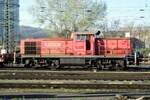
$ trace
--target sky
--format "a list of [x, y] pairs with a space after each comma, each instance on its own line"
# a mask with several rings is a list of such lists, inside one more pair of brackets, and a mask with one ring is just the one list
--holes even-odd
[[31, 26], [33, 26], [37, 27], [37, 24], [35, 24], [34, 19], [32, 18], [34, 18], [31, 13], [32, 13], [32, 9], [31, 9], [33, 5], [34, 7], [35, 1], [36, 0], [20, 0], [20, 25]]
[[[141, 24], [139, 23], [144, 24], [142, 23], [146, 24], [149, 24], [150, 22], [150, 21], [146, 21], [149, 20], [150, 14], [150, 0], [105, 0], [107, 4], [108, 7], [107, 12], [107, 19], [112, 20], [117, 19], [121, 20], [121, 22], [125, 24], [125, 23], [136, 22], [136, 24]], [[144, 9], [144, 11], [141, 11], [141, 9]]]
[[[106, 2], [107, 6], [107, 14], [106, 19], [110, 22], [114, 20], [120, 20], [121, 23], [124, 24], [128, 22], [136, 22], [138, 24], [150, 24], [150, 21], [148, 21], [150, 16], [150, 0], [102, 0]], [[35, 20], [31, 13], [32, 10], [31, 7], [34, 6], [35, 2], [35, 0], [20, 0], [20, 25], [24, 25], [29, 26], [38, 27], [38, 25], [39, 24], [35, 23]], [[144, 9], [144, 11], [139, 10], [141, 9]]]

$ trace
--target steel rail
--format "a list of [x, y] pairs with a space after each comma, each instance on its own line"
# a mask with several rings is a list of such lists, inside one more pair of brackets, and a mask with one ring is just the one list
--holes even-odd
[[131, 96], [129, 97], [134, 96], [143, 96], [149, 98], [150, 98], [150, 93], [121, 93], [117, 92], [119, 93], [104, 93], [88, 94], [57, 94], [41, 93], [26, 93], [20, 94], [22, 93], [16, 94], [18, 93], [14, 94], [4, 94], [6, 95], [0, 94], [0, 99], [12, 99], [16, 98], [31, 99], [35, 99], [39, 98], [37, 99], [56, 98], [81, 98], [96, 97], [114, 97], [118, 94], [124, 96]]
[[150, 81], [150, 72], [145, 73], [135, 72], [136, 73], [132, 72], [133, 73], [127, 72], [100, 72], [96, 73], [90, 72], [81, 72], [83, 71], [75, 72], [70, 72], [66, 71], [62, 72], [42, 71], [0, 71], [0, 79], [3, 80], [15, 80], [13, 79], [20, 80], [18, 79], [23, 80], [42, 80], [40, 79], [45, 80], [113, 80], [111, 81], [115, 80], [124, 81], [124, 80], [129, 81], [133, 81], [131, 80], [138, 81]]
[[25, 89], [23, 88], [39, 89], [53, 88], [60, 89], [58, 88], [73, 89], [133, 89], [150, 90], [150, 84], [108, 84], [92, 83], [70, 83], [72, 84], [68, 83], [0, 83], [0, 88], [21, 88]]

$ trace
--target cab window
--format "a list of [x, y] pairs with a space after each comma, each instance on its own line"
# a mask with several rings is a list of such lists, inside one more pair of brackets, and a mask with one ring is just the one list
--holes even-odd
[[90, 40], [90, 36], [86, 34], [77, 34], [76, 39], [77, 40], [81, 40], [79, 41], [84, 40]]

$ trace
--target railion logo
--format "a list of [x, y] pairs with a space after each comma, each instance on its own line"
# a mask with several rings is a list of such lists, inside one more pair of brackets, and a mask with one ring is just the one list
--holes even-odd
[[45, 47], [49, 47], [50, 48], [55, 47], [59, 47], [63, 44], [59, 43], [51, 43], [53, 42], [49, 43], [47, 43], [47, 42], [42, 45]]

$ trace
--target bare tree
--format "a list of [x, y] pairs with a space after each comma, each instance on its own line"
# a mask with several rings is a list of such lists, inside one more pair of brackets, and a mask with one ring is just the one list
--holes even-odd
[[111, 30], [116, 31], [120, 30], [119, 29], [120, 21], [118, 18], [117, 20], [113, 20], [111, 23], [111, 28], [110, 26]]
[[144, 25], [139, 25], [136, 29], [136, 34], [137, 32], [136, 37], [138, 38], [144, 42], [145, 43], [145, 47], [149, 47], [149, 42], [150, 36], [149, 35], [150, 31], [149, 27], [143, 26]]
[[134, 31], [136, 31], [133, 29], [135, 29], [134, 25], [136, 24], [132, 21], [128, 23], [125, 25], [126, 30], [125, 28], [125, 31], [130, 33], [131, 35], [131, 36], [135, 37], [135, 35], [136, 35]]
[[150, 38], [150, 34], [149, 36], [150, 31], [149, 27], [142, 25], [134, 25], [134, 22], [129, 23], [126, 27], [125, 25], [126, 29], [125, 31], [127, 31], [131, 33], [131, 36], [139, 39], [145, 43], [145, 47], [149, 47], [150, 46], [149, 42]]
[[68, 33], [68, 34], [73, 31], [84, 31], [92, 27], [96, 27], [96, 24], [100, 24], [99, 21], [103, 20], [106, 14], [106, 5], [104, 2], [96, 0], [92, 1], [94, 0], [36, 0], [36, 4], [33, 8], [33, 14], [41, 25], [47, 29], [51, 33], [55, 33], [55, 35], [64, 36]]

